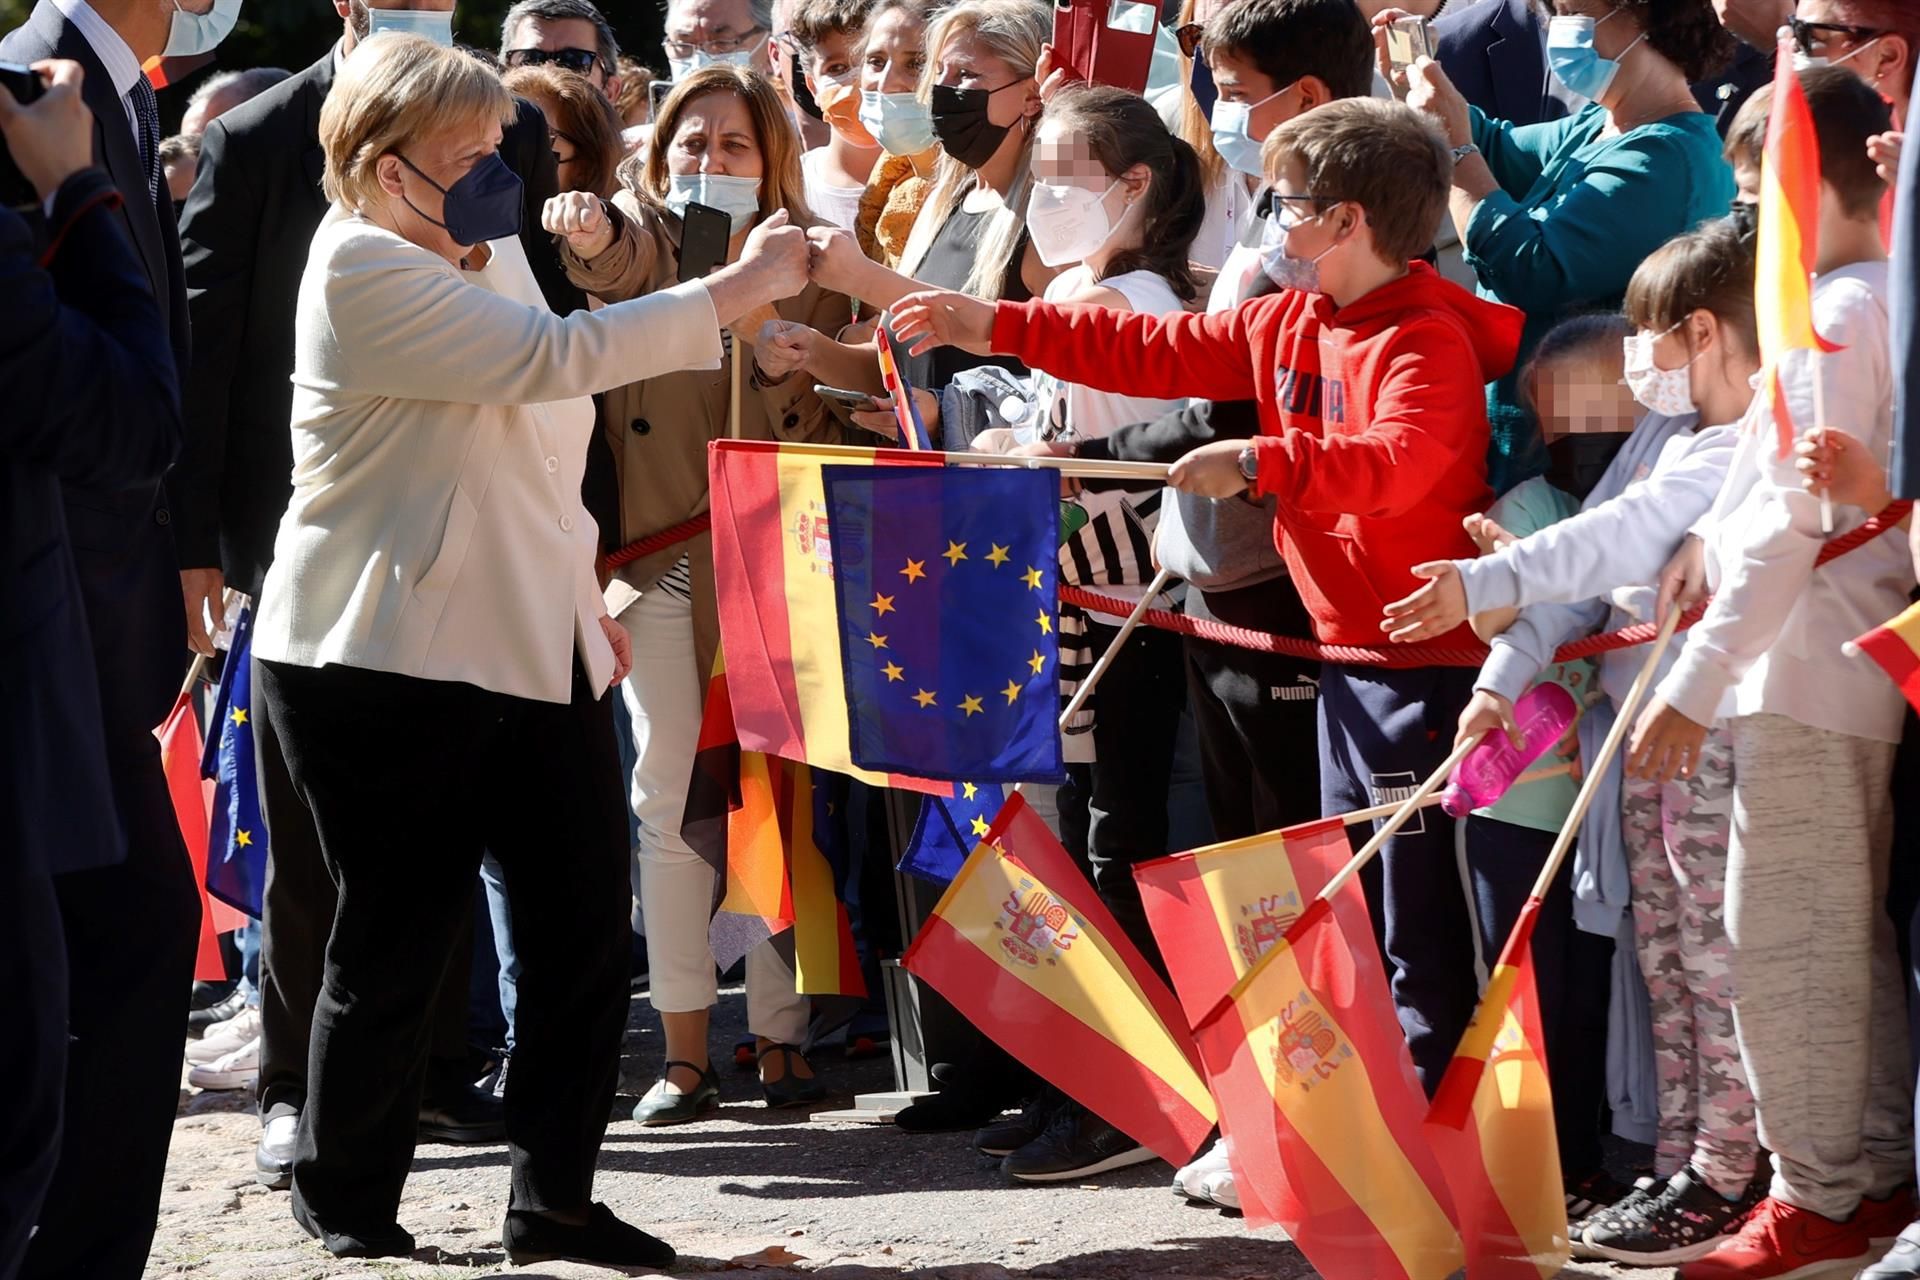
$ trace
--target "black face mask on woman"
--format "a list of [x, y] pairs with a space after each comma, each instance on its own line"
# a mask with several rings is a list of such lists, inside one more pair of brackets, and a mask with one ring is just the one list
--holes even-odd
[[932, 87], [930, 107], [934, 132], [947, 154], [969, 168], [978, 168], [992, 158], [1013, 125], [994, 125], [988, 118], [988, 100], [992, 95], [1026, 81], [1017, 80], [994, 90], [936, 85]]
[[1549, 462], [1544, 477], [1553, 486], [1584, 502], [1632, 433], [1618, 432], [1599, 433], [1574, 433], [1559, 438], [1547, 445]]

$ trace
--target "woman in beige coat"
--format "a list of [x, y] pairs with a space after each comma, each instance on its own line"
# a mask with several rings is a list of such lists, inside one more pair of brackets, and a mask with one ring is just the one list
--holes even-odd
[[[652, 1003], [663, 1019], [668, 1063], [661, 1079], [638, 1104], [634, 1117], [649, 1126], [686, 1122], [718, 1101], [707, 1045], [708, 1010], [716, 998], [715, 965], [706, 937], [715, 874], [679, 835], [704, 696], [718, 643], [710, 538], [705, 534], [620, 567], [609, 597], [634, 646], [634, 674], [624, 687], [638, 753], [630, 798], [640, 822], [637, 877], [648, 945]], [[728, 261], [737, 256], [754, 224], [784, 208], [795, 225], [813, 225], [805, 206], [796, 144], [772, 85], [753, 71], [713, 65], [688, 76], [662, 104], [655, 123], [656, 147], [622, 173], [627, 185], [609, 202], [587, 193], [571, 192], [550, 201], [545, 224], [566, 239], [562, 254], [573, 281], [609, 304], [669, 289], [680, 279], [681, 213], [691, 202], [718, 209], [733, 219]], [[713, 368], [665, 373], [608, 392], [602, 418], [619, 476], [622, 545], [673, 526], [708, 509], [707, 445], [718, 438], [837, 441], [842, 433], [802, 371], [771, 380], [752, 362], [753, 342], [763, 324], [781, 320], [832, 330], [849, 319], [850, 300], [810, 286], [796, 296], [736, 322], [740, 421], [730, 425], [731, 354]], [[759, 1040], [762, 1083], [770, 1107], [800, 1105], [822, 1095], [798, 1046], [807, 1031], [807, 1000], [796, 994], [792, 970], [764, 943], [747, 956], [749, 1028]]]

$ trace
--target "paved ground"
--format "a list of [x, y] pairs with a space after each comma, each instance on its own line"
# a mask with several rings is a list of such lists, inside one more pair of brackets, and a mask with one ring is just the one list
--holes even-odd
[[[959, 1135], [913, 1138], [894, 1129], [820, 1122], [763, 1108], [753, 1078], [738, 1073], [723, 1081], [725, 1103], [715, 1119], [687, 1127], [645, 1131], [627, 1118], [635, 1098], [653, 1079], [661, 1057], [657, 1022], [637, 998], [616, 1118], [603, 1149], [596, 1193], [620, 1215], [672, 1241], [682, 1254], [681, 1274], [755, 1268], [755, 1276], [859, 1280], [1229, 1280], [1300, 1280], [1317, 1275], [1278, 1231], [1251, 1233], [1235, 1218], [1181, 1203], [1165, 1189], [1169, 1171], [1157, 1163], [1074, 1186], [1013, 1187]], [[249, 1176], [257, 1126], [242, 1094], [202, 1094], [184, 1088], [149, 1277], [189, 1276], [199, 1280], [341, 1280], [346, 1277], [434, 1280], [504, 1274], [528, 1280], [580, 1280], [612, 1273], [562, 1263], [517, 1271], [506, 1264], [498, 1233], [507, 1185], [504, 1147], [424, 1146], [416, 1158], [400, 1218], [422, 1246], [412, 1261], [335, 1262], [290, 1221], [285, 1197], [256, 1186]], [[845, 1094], [891, 1087], [885, 1060], [851, 1063], [821, 1055], [824, 1076]], [[736, 988], [722, 1000], [713, 1043], [721, 1050], [742, 1030], [743, 1000]], [[1624, 1272], [1578, 1263], [1565, 1276], [1670, 1278], [1670, 1271]]]

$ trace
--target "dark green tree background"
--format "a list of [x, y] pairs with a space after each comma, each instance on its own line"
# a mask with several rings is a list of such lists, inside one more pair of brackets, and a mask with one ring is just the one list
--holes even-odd
[[[328, 0], [246, 0], [237, 29], [219, 48], [214, 64], [161, 94], [162, 113], [169, 130], [175, 125], [194, 84], [217, 69], [278, 66], [295, 72], [313, 63], [339, 35], [340, 21]], [[659, 46], [663, 18], [657, 0], [601, 0], [602, 7], [614, 24], [621, 49], [658, 68], [665, 65]], [[513, 0], [457, 0], [456, 37], [460, 42], [497, 52], [501, 18]], [[0, 0], [0, 33], [24, 22], [33, 0]]]

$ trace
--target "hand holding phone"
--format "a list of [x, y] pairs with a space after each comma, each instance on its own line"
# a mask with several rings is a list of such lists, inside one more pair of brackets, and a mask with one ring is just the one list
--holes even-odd
[[1402, 71], [1420, 58], [1434, 56], [1428, 22], [1424, 19], [1416, 16], [1394, 19], [1385, 29], [1389, 62], [1394, 72]]
[[0, 199], [13, 208], [31, 208], [54, 194], [67, 178], [92, 163], [92, 116], [79, 94], [84, 72], [77, 62], [47, 59], [30, 67], [0, 62], [0, 133], [7, 143], [0, 167]]
[[823, 384], [815, 384], [813, 388], [814, 393], [821, 398], [851, 410], [867, 411], [876, 408], [877, 399], [868, 393], [831, 387]]

